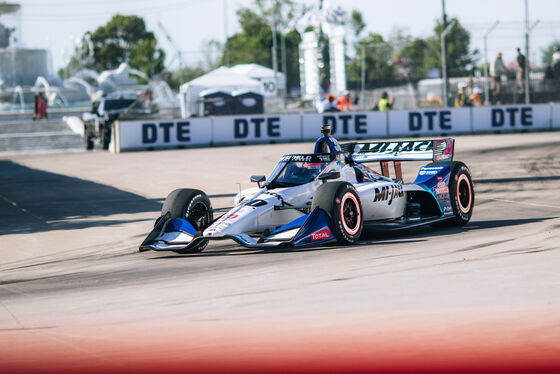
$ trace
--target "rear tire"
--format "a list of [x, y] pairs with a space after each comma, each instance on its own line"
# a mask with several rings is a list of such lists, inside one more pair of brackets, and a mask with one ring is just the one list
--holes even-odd
[[[185, 219], [191, 223], [197, 231], [202, 231], [212, 223], [213, 219], [213, 215], [210, 201], [207, 195], [202, 191], [194, 189], [178, 189], [171, 192], [167, 197], [162, 207], [161, 216], [168, 215], [168, 219], [181, 218]], [[177, 250], [178, 253], [195, 253], [200, 252], [206, 248], [208, 240], [201, 240], [195, 246], [185, 250]]]
[[337, 181], [322, 184], [316, 191], [313, 197], [311, 211], [316, 208], [320, 208], [326, 212], [329, 217], [329, 222], [335, 238], [339, 244], [348, 245], [354, 244], [360, 238], [363, 227], [363, 212], [358, 193], [350, 183]]
[[469, 169], [463, 162], [439, 162], [430, 164], [430, 166], [443, 165], [449, 165], [452, 171], [451, 172], [449, 186], [449, 191], [454, 217], [445, 221], [441, 221], [436, 224], [438, 226], [450, 227], [455, 226], [464, 226], [469, 222], [474, 208], [475, 196], [474, 187]]

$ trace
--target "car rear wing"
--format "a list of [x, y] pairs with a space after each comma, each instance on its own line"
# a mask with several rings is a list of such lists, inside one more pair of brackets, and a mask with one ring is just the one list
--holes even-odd
[[357, 162], [363, 163], [370, 162], [380, 162], [383, 176], [389, 176], [388, 166], [388, 162], [394, 161], [396, 177], [402, 181], [401, 161], [452, 161], [454, 152], [454, 138], [443, 138], [445, 139], [429, 140], [393, 141], [385, 142], [356, 142], [343, 144], [343, 149], [351, 154], [352, 159]]

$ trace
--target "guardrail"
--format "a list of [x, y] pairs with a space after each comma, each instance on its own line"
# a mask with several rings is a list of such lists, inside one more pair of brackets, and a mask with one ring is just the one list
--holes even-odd
[[458, 108], [442, 108], [379, 112], [341, 112], [306, 114], [268, 115], [249, 115], [163, 120], [130, 121], [116, 122], [111, 148], [113, 152], [222, 145], [269, 143], [276, 142], [305, 141], [313, 140], [320, 136], [320, 126], [324, 123], [330, 123], [335, 137], [342, 139], [430, 136], [494, 132], [512, 132], [560, 129], [560, 104], [536, 104], [532, 105], [512, 105]]

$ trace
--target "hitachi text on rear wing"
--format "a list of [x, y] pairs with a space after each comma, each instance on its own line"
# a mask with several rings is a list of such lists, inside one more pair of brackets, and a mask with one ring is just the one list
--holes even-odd
[[378, 142], [360, 142], [344, 144], [343, 148], [349, 151], [353, 160], [360, 163], [373, 162], [380, 162], [382, 174], [387, 177], [389, 176], [388, 162], [393, 161], [396, 175], [396, 178], [402, 180], [401, 161], [424, 161], [431, 160], [434, 162], [449, 161], [453, 161], [454, 145], [454, 139], [450, 138], [445, 139]]

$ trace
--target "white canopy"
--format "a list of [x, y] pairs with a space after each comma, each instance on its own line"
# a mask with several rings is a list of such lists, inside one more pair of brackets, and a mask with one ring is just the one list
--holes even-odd
[[249, 90], [258, 93], [262, 93], [261, 85], [258, 81], [234, 72], [228, 67], [223, 66], [180, 86], [181, 108], [182, 116], [185, 117], [194, 114], [200, 115], [200, 108], [199, 97], [201, 92], [210, 89], [218, 90], [229, 93], [240, 89]]
[[282, 91], [285, 87], [286, 78], [285, 73], [277, 72], [276, 77], [278, 81], [276, 84], [274, 70], [258, 64], [241, 64], [232, 67], [231, 70], [237, 73], [256, 80], [260, 81], [262, 85], [263, 95], [270, 96], [274, 96], [278, 87]]

